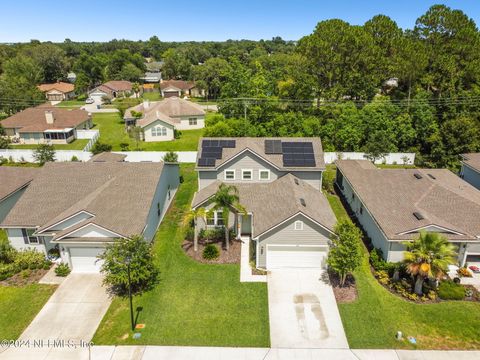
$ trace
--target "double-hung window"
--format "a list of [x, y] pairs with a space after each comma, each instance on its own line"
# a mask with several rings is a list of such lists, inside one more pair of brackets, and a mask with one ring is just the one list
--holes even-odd
[[223, 216], [222, 218], [223, 212], [221, 211], [215, 211], [208, 217], [207, 218], [207, 225], [210, 226], [222, 226], [224, 225]]
[[242, 169], [242, 180], [252, 180], [253, 178], [253, 170], [249, 169]]
[[233, 169], [226, 169], [224, 172], [224, 179], [227, 180], [235, 180], [235, 170]]
[[33, 235], [35, 231], [34, 229], [22, 229], [22, 234], [24, 239], [24, 243], [27, 244], [40, 244], [41, 242], [39, 237]]
[[197, 118], [189, 118], [189, 124], [190, 126], [195, 125], [197, 125]]
[[262, 181], [270, 180], [270, 170], [266, 169], [261, 169], [263, 170], [259, 170], [259, 180], [264, 180]]

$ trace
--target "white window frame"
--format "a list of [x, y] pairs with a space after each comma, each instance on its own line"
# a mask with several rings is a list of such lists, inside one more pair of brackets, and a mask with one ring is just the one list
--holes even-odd
[[[224, 180], [230, 181], [234, 181], [236, 177], [236, 174], [235, 169], [225, 169], [224, 172]], [[228, 171], [229, 172], [233, 172], [233, 178], [229, 179], [227, 176]]]
[[[222, 213], [224, 213], [220, 210], [218, 210], [213, 212], [213, 224], [208, 224], [208, 220], [209, 220], [207, 217], [207, 224], [205, 224], [209, 227], [222, 227], [225, 225], [223, 224], [219, 224], [219, 220], [223, 221]], [[212, 220], [212, 218], [209, 219]]]
[[163, 136], [167, 136], [167, 131], [166, 127], [162, 127], [161, 130], [161, 135]]
[[162, 127], [161, 127], [158, 125], [157, 125], [153, 127], [152, 128], [151, 130], [152, 136], [156, 137], [158, 136], [162, 136]]
[[188, 119], [189, 123], [189, 126], [193, 126], [198, 125], [198, 121], [196, 117], [193, 117]]
[[295, 221], [294, 226], [294, 230], [303, 230], [303, 228], [304, 222], [300, 220], [296, 220], [298, 221]]
[[[259, 180], [264, 181], [269, 181], [270, 179], [270, 170], [268, 169], [260, 169], [259, 172]], [[263, 173], [267, 173], [267, 177], [266, 179], [262, 179], [261, 174]]]
[[[253, 179], [253, 169], [242, 169], [242, 180], [248, 181], [252, 181]], [[250, 177], [249, 179], [245, 179], [244, 174], [245, 176], [245, 172], [246, 173], [248, 172], [250, 173]]]

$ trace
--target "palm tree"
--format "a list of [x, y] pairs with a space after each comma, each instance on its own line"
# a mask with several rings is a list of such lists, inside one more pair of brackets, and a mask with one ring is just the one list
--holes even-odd
[[193, 220], [194, 226], [194, 251], [196, 252], [198, 249], [198, 218], [205, 218], [206, 214], [206, 213], [205, 209], [200, 207], [200, 208], [190, 210], [187, 214], [184, 219], [184, 224], [188, 226], [190, 225]]
[[406, 265], [407, 272], [411, 274], [415, 279], [414, 292], [418, 295], [422, 295], [422, 289], [424, 281], [428, 278], [439, 278], [445, 274], [448, 270], [448, 265], [456, 263], [456, 254], [454, 246], [443, 236], [437, 233], [427, 232], [422, 231], [416, 240], [407, 244], [407, 249], [404, 254], [404, 262]]
[[231, 185], [221, 184], [212, 199], [213, 206], [209, 213], [216, 211], [222, 211], [222, 216], [225, 233], [226, 250], [229, 251], [229, 218], [230, 210], [234, 209], [243, 214], [246, 214], [246, 210], [239, 202], [239, 195], [237, 187]]

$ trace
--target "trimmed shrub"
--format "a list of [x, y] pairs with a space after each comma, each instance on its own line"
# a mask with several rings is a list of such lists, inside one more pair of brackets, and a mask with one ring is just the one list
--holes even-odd
[[438, 290], [438, 294], [441, 299], [446, 300], [463, 300], [465, 297], [465, 289], [463, 286], [452, 281], [444, 281], [440, 283]]
[[14, 261], [17, 251], [11, 246], [10, 242], [6, 239], [4, 240], [0, 240], [0, 262], [7, 263], [11, 263]]
[[0, 264], [0, 281], [2, 281], [12, 276], [17, 273], [18, 273], [19, 269], [18, 268], [15, 264], [11, 263], [12, 264]]
[[214, 245], [212, 244], [208, 244], [204, 249], [202, 255], [204, 259], [209, 260], [213, 260], [219, 257], [219, 252], [218, 248]]
[[99, 154], [103, 152], [110, 152], [112, 149], [112, 145], [103, 143], [101, 143], [97, 141], [91, 149], [92, 154], [95, 155]]
[[55, 274], [58, 276], [62, 277], [66, 277], [71, 271], [69, 267], [66, 263], [60, 263], [55, 269]]
[[49, 263], [45, 258], [44, 254], [39, 252], [34, 249], [24, 249], [26, 250], [19, 251], [16, 255], [14, 260], [14, 264], [21, 270], [29, 269], [32, 270], [36, 269], [40, 269], [44, 267], [45, 263]]

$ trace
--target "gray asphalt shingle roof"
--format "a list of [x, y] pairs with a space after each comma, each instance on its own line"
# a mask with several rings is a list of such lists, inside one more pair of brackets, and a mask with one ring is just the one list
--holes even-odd
[[468, 153], [466, 154], [462, 154], [462, 161], [467, 165], [478, 172], [480, 172], [480, 153]]
[[11, 166], [0, 166], [0, 201], [11, 195], [11, 194], [24, 187], [32, 181], [39, 169], [35, 168], [9, 167]]

